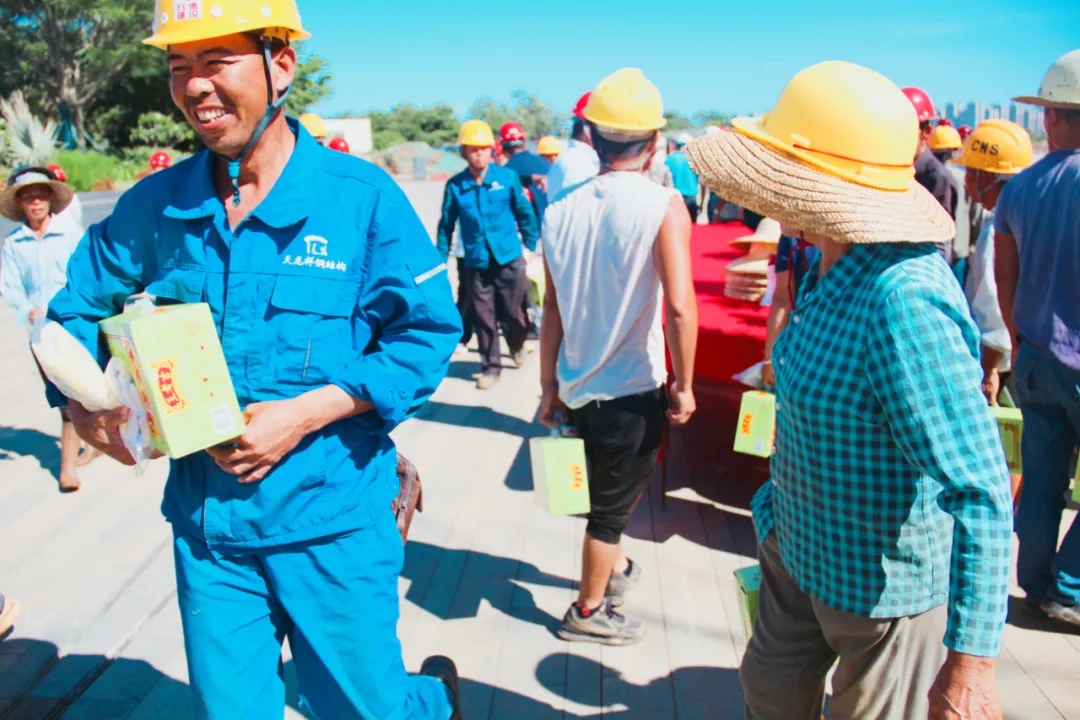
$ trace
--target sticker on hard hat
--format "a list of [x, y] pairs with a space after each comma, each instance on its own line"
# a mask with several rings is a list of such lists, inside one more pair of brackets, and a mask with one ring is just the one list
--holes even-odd
[[202, 15], [202, 0], [174, 0], [174, 19], [178, 21], [199, 19]]

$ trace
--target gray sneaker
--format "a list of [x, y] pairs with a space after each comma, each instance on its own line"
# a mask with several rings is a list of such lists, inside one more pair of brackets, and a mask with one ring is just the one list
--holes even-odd
[[1046, 600], [1040, 605], [1040, 609], [1050, 618], [1057, 621], [1080, 627], [1080, 605], [1076, 605], [1068, 606], [1053, 600]]
[[488, 390], [494, 388], [498, 383], [500, 379], [500, 375], [496, 374], [490, 374], [484, 373], [477, 380], [476, 387], [480, 390]]
[[606, 591], [606, 598], [614, 608], [618, 608], [624, 604], [627, 591], [637, 586], [640, 580], [642, 572], [639, 564], [629, 559], [629, 574], [622, 572], [613, 572], [609, 580]]
[[640, 622], [631, 620], [614, 610], [606, 598], [601, 606], [584, 616], [576, 603], [570, 606], [557, 633], [560, 638], [567, 641], [588, 642], [613, 646], [622, 646], [635, 644], [643, 639], [646, 633], [646, 627]]

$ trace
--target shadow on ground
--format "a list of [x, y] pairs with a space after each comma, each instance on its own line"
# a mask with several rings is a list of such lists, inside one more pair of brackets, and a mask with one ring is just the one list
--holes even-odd
[[541, 426], [511, 415], [506, 414], [485, 406], [459, 405], [429, 400], [417, 413], [415, 417], [427, 421], [463, 427], [488, 430], [525, 438], [541, 435], [545, 432]]
[[441, 619], [448, 620], [476, 617], [482, 600], [516, 619], [555, 631], [561, 620], [538, 608], [530, 591], [521, 583], [568, 589], [576, 587], [576, 582], [546, 573], [531, 564], [514, 559], [475, 551], [442, 548], [421, 542], [410, 541], [406, 546], [402, 576], [411, 581], [405, 599]]
[[55, 479], [59, 480], [60, 460], [59, 437], [35, 429], [0, 426], [0, 460], [10, 460], [22, 456], [31, 456], [35, 458], [43, 469], [52, 474]]
[[1010, 596], [1008, 610], [1007, 623], [1015, 627], [1026, 630], [1030, 630], [1052, 634], [1060, 634], [1080, 636], [1080, 628], [1067, 623], [1051, 619], [1037, 608], [1030, 606], [1024, 598]]
[[0, 720], [35, 720], [60, 717], [83, 720], [113, 720], [118, 717], [133, 720], [179, 720], [191, 717], [188, 685], [165, 675], [145, 661], [122, 658], [110, 659], [101, 655], [67, 655], [60, 659], [55, 644], [40, 640], [16, 638], [0, 641]]

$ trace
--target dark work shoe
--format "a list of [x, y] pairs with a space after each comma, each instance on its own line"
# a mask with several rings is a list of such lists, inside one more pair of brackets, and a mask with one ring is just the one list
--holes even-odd
[[606, 598], [614, 608], [618, 608], [624, 604], [627, 591], [636, 587], [640, 580], [642, 573], [640, 565], [628, 558], [629, 565], [625, 572], [613, 572], [606, 589]]
[[452, 696], [453, 711], [450, 720], [461, 720], [460, 703], [460, 684], [458, 672], [454, 661], [444, 656], [433, 656], [426, 659], [421, 666], [420, 675], [436, 678], [446, 686]]
[[527, 357], [527, 351], [524, 346], [512, 352], [512, 360], [516, 367], [520, 368], [525, 364]]
[[635, 644], [643, 639], [646, 633], [646, 628], [642, 623], [629, 619], [615, 610], [606, 598], [601, 606], [586, 615], [577, 603], [571, 604], [556, 634], [563, 640], [579, 642], [589, 642], [613, 646], [622, 646]]
[[1046, 600], [1040, 605], [1040, 609], [1050, 618], [1057, 621], [1067, 623], [1074, 626], [1080, 627], [1080, 605], [1065, 605], [1053, 600]]

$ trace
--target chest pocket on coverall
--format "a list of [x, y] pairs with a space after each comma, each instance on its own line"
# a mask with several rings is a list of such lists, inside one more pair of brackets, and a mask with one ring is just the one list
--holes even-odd
[[203, 301], [206, 272], [192, 269], [166, 268], [163, 276], [149, 283], [146, 288], [146, 293], [155, 297], [157, 305], [169, 305], [183, 303], [198, 303]]
[[354, 354], [351, 319], [356, 308], [359, 286], [356, 282], [289, 275], [278, 275], [265, 314], [261, 347], [255, 351], [265, 353], [264, 362], [259, 364], [252, 383], [263, 388], [273, 388], [283, 384], [313, 386], [328, 384]]

